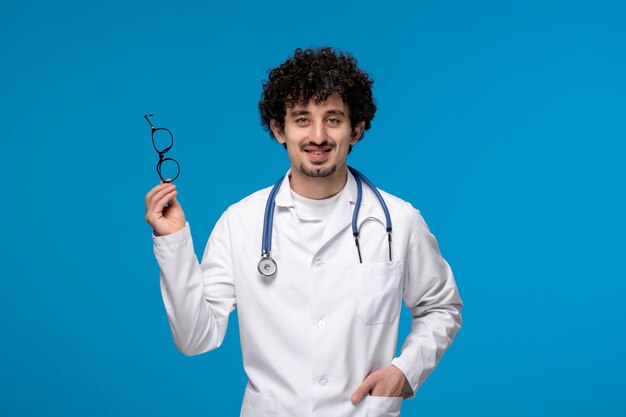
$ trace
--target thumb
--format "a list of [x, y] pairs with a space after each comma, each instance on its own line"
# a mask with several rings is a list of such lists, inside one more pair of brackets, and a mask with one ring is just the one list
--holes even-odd
[[359, 402], [375, 387], [377, 380], [376, 376], [374, 374], [370, 374], [363, 382], [354, 392], [351, 399], [353, 404], [357, 404]]

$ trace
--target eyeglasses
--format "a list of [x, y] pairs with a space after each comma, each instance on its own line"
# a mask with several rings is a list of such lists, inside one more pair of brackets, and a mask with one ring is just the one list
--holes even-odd
[[[148, 117], [153, 117], [153, 114], [144, 115], [144, 117], [147, 120], [151, 127], [152, 141], [154, 147], [159, 156], [159, 160], [156, 166], [156, 169], [159, 176], [164, 183], [172, 182], [180, 175], [180, 167], [177, 161], [172, 158], [165, 158], [164, 154], [168, 152], [173, 145], [173, 136], [170, 130], [165, 128], [155, 128]], [[167, 178], [172, 178], [166, 181], [162, 174], [164, 170]], [[172, 175], [167, 175], [174, 172], [174, 167], [175, 169], [176, 175], [172, 177]], [[163, 168], [165, 162], [165, 169]], [[172, 161], [166, 163], [166, 161]]]

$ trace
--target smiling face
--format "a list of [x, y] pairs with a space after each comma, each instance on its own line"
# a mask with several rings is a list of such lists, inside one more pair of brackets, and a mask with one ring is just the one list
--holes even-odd
[[286, 145], [292, 168], [292, 188], [297, 192], [294, 182], [301, 186], [314, 180], [325, 181], [331, 186], [342, 181], [341, 188], [345, 182], [346, 176], [346, 159], [350, 146], [358, 141], [363, 131], [363, 122], [352, 128], [350, 121], [349, 107], [338, 94], [330, 95], [327, 100], [317, 104], [312, 98], [306, 105], [300, 104], [295, 104], [291, 107], [287, 107], [283, 131], [273, 120], [271, 124], [272, 131], [279, 142]]

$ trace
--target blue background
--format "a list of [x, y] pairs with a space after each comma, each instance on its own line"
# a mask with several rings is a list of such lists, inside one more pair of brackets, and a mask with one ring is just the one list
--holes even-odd
[[[256, 106], [267, 70], [281, 63], [297, 47], [329, 45], [352, 52], [375, 81], [374, 91], [379, 109], [370, 131], [349, 157], [352, 165], [364, 171], [379, 187], [413, 203], [422, 212], [453, 269], [464, 303], [464, 327], [436, 370], [413, 399], [404, 402], [403, 415], [557, 416], [625, 415], [626, 333], [624, 323], [625, 185], [626, 5], [619, 1], [555, 1], [283, 2], [69, 2], [1, 1], [0, 6], [0, 139], [2, 146], [2, 275], [0, 291], [0, 416], [238, 415], [245, 382], [235, 313], [222, 348], [190, 359], [175, 350], [161, 299], [149, 225], [145, 223], [144, 195], [158, 182], [145, 112], [155, 112], [154, 123], [173, 130], [177, 142], [170, 154], [180, 161], [179, 197], [192, 228], [196, 251], [200, 257], [215, 221], [226, 207], [278, 178], [289, 167], [286, 153], [261, 129]], [[401, 342], [409, 329], [408, 311], [402, 312]]]

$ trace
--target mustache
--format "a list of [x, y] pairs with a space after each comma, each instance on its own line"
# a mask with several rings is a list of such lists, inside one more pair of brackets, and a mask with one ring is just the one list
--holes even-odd
[[300, 151], [304, 151], [304, 150], [307, 146], [318, 147], [331, 147], [332, 151], [333, 150], [338, 146], [334, 143], [332, 143], [328, 141], [325, 141], [320, 144], [312, 142], [304, 143], [300, 145]]

